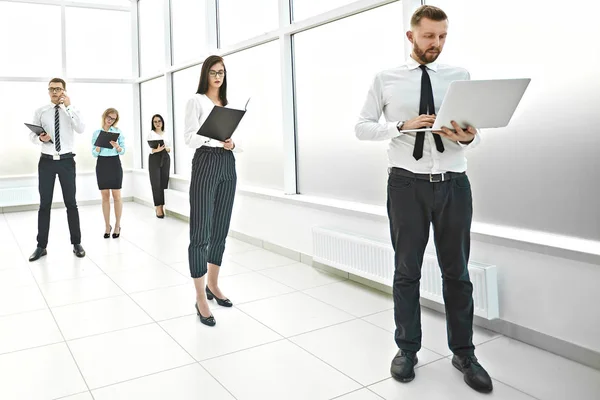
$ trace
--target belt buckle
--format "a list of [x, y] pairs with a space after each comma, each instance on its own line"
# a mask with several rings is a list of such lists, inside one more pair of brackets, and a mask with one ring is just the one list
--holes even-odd
[[[439, 173], [441, 174], [429, 174], [429, 180], [432, 184], [433, 183], [443, 182], [445, 179], [444, 173]], [[439, 176], [439, 179], [435, 179], [435, 178]]]
[[53, 160], [60, 160], [60, 154], [55, 154], [51, 157], [53, 157]]

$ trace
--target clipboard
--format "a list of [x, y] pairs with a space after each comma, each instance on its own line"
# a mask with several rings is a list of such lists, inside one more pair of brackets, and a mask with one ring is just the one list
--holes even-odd
[[164, 146], [164, 140], [160, 139], [162, 140], [149, 140], [147, 141], [151, 149], [156, 149], [160, 146]]
[[450, 83], [448, 90], [431, 128], [425, 128], [404, 130], [400, 132], [412, 132], [439, 131], [444, 126], [454, 131], [451, 123], [452, 119], [462, 127], [472, 126], [477, 129], [498, 128], [507, 126], [522, 98], [531, 80], [530, 78], [516, 79], [480, 80], [454, 81]]
[[[44, 128], [40, 126], [32, 124], [24, 123], [27, 128], [28, 128], [39, 137], [41, 134], [45, 132]], [[50, 139], [49, 143], [55, 143], [51, 140], [53, 139]]]
[[233, 134], [241, 121], [247, 110], [247, 105], [251, 98], [249, 98], [245, 106], [244, 110], [215, 106], [212, 110], [207, 118], [196, 134], [223, 142], [232, 137]]
[[113, 147], [110, 143], [110, 141], [117, 141], [118, 138], [120, 134], [116, 132], [107, 132], [102, 130], [98, 136], [94, 145], [94, 146], [104, 148], [113, 149]]

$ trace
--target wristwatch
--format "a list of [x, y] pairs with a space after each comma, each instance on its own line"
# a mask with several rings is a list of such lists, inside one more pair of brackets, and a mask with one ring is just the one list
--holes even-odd
[[399, 131], [401, 131], [403, 126], [405, 122], [406, 121], [399, 121], [397, 125], [398, 132]]

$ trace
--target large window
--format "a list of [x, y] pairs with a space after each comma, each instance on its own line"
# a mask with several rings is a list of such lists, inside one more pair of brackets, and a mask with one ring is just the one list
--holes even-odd
[[298, 140], [298, 184], [300, 193], [384, 205], [385, 199], [387, 156], [386, 152], [387, 142], [362, 142], [355, 138], [354, 127], [375, 74], [384, 69], [396, 66], [403, 62], [403, 58], [402, 6], [397, 2], [362, 13], [294, 35]]
[[320, 0], [316, 1], [298, 0], [292, 0], [293, 20], [296, 21], [302, 20], [316, 15], [351, 3], [357, 0]]
[[61, 27], [61, 8], [56, 6], [14, 3], [0, 1], [0, 14], [3, 18], [0, 24], [0, 76], [15, 76], [19, 77], [40, 76], [48, 77], [59, 76], [62, 70], [61, 64], [62, 56]]
[[138, 4], [139, 20], [139, 50], [140, 74], [141, 76], [153, 74], [165, 68], [165, 33], [164, 0], [139, 0]]
[[231, 107], [243, 109], [249, 97], [248, 110], [233, 137], [234, 141], [245, 151], [236, 155], [237, 171], [240, 184], [254, 186], [283, 189], [283, 155], [280, 61], [279, 42], [275, 41], [227, 56], [225, 62], [227, 67], [228, 91], [228, 97]]
[[191, 176], [191, 164], [193, 156], [195, 150], [188, 147], [185, 143], [184, 133], [185, 125], [185, 110], [187, 102], [197, 91], [201, 69], [201, 65], [197, 65], [177, 72], [173, 74], [173, 87], [174, 121], [175, 162], [175, 171], [178, 175]]
[[278, 0], [227, 0], [219, 2], [219, 25], [220, 47], [222, 48], [232, 44], [246, 40], [252, 37], [260, 35], [278, 28]]
[[151, 119], [154, 114], [160, 114], [165, 121], [166, 128], [165, 133], [170, 136], [171, 129], [171, 122], [168, 117], [167, 110], [166, 85], [164, 76], [156, 79], [142, 83], [140, 88], [141, 96], [141, 111], [142, 143], [143, 153], [142, 164], [144, 168], [147, 168], [147, 158], [148, 146], [146, 142], [147, 136], [151, 130]]
[[[596, 127], [600, 125], [600, 114], [597, 110], [600, 103], [600, 81], [597, 70], [600, 63], [600, 50], [587, 39], [599, 36], [596, 17], [600, 12], [600, 2], [585, 0], [572, 7], [554, 7], [544, 0], [525, 1], [511, 0], [496, 2], [437, 0], [432, 3], [445, 10], [449, 18], [449, 33], [446, 46], [440, 58], [442, 62], [468, 68], [473, 79], [517, 78], [528, 77], [532, 80], [522, 101], [507, 128], [482, 131], [482, 145], [467, 154], [474, 199], [474, 217], [478, 221], [564, 234], [600, 240], [600, 212], [598, 208], [598, 188], [596, 175], [600, 168], [600, 158], [597, 154], [600, 144], [600, 136]], [[571, 35], [564, 35], [565, 30], [545, 29], [540, 40], [540, 27], [564, 26], [575, 24]], [[506, 29], [506, 21], [510, 21], [510, 29]], [[483, 14], [494, 18], [481, 18]], [[531, 17], [537, 22], [532, 26]]]
[[3, 139], [4, 143], [0, 149], [0, 176], [7, 176], [37, 173], [37, 166], [41, 147], [32, 143], [29, 138], [29, 130], [24, 126], [24, 122], [31, 123], [34, 115], [35, 109], [44, 105], [49, 102], [46, 82], [27, 83], [19, 82], [0, 82], [0, 93], [9, 94], [0, 96], [0, 121], [2, 121]]
[[129, 12], [66, 7], [67, 73], [69, 77], [125, 78], [132, 76], [131, 38], [131, 17]]
[[206, 50], [206, 1], [204, 0], [171, 1], [172, 23], [172, 30], [173, 44], [172, 48], [173, 52], [173, 63], [176, 64], [199, 58]]

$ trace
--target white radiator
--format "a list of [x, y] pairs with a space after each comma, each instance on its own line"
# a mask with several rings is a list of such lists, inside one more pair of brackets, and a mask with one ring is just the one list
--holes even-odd
[[[313, 260], [347, 272], [391, 287], [393, 282], [394, 266], [394, 253], [391, 244], [354, 234], [346, 233], [316, 226], [313, 230]], [[473, 287], [474, 311], [475, 315], [491, 320], [499, 317], [499, 311], [496, 266], [469, 262], [468, 268]], [[426, 253], [423, 261], [420, 291], [422, 297], [443, 304], [442, 281], [440, 269], [435, 255]]]
[[0, 207], [6, 207], [24, 205], [35, 204], [39, 204], [39, 195], [37, 187], [17, 187], [13, 188], [0, 188]]

